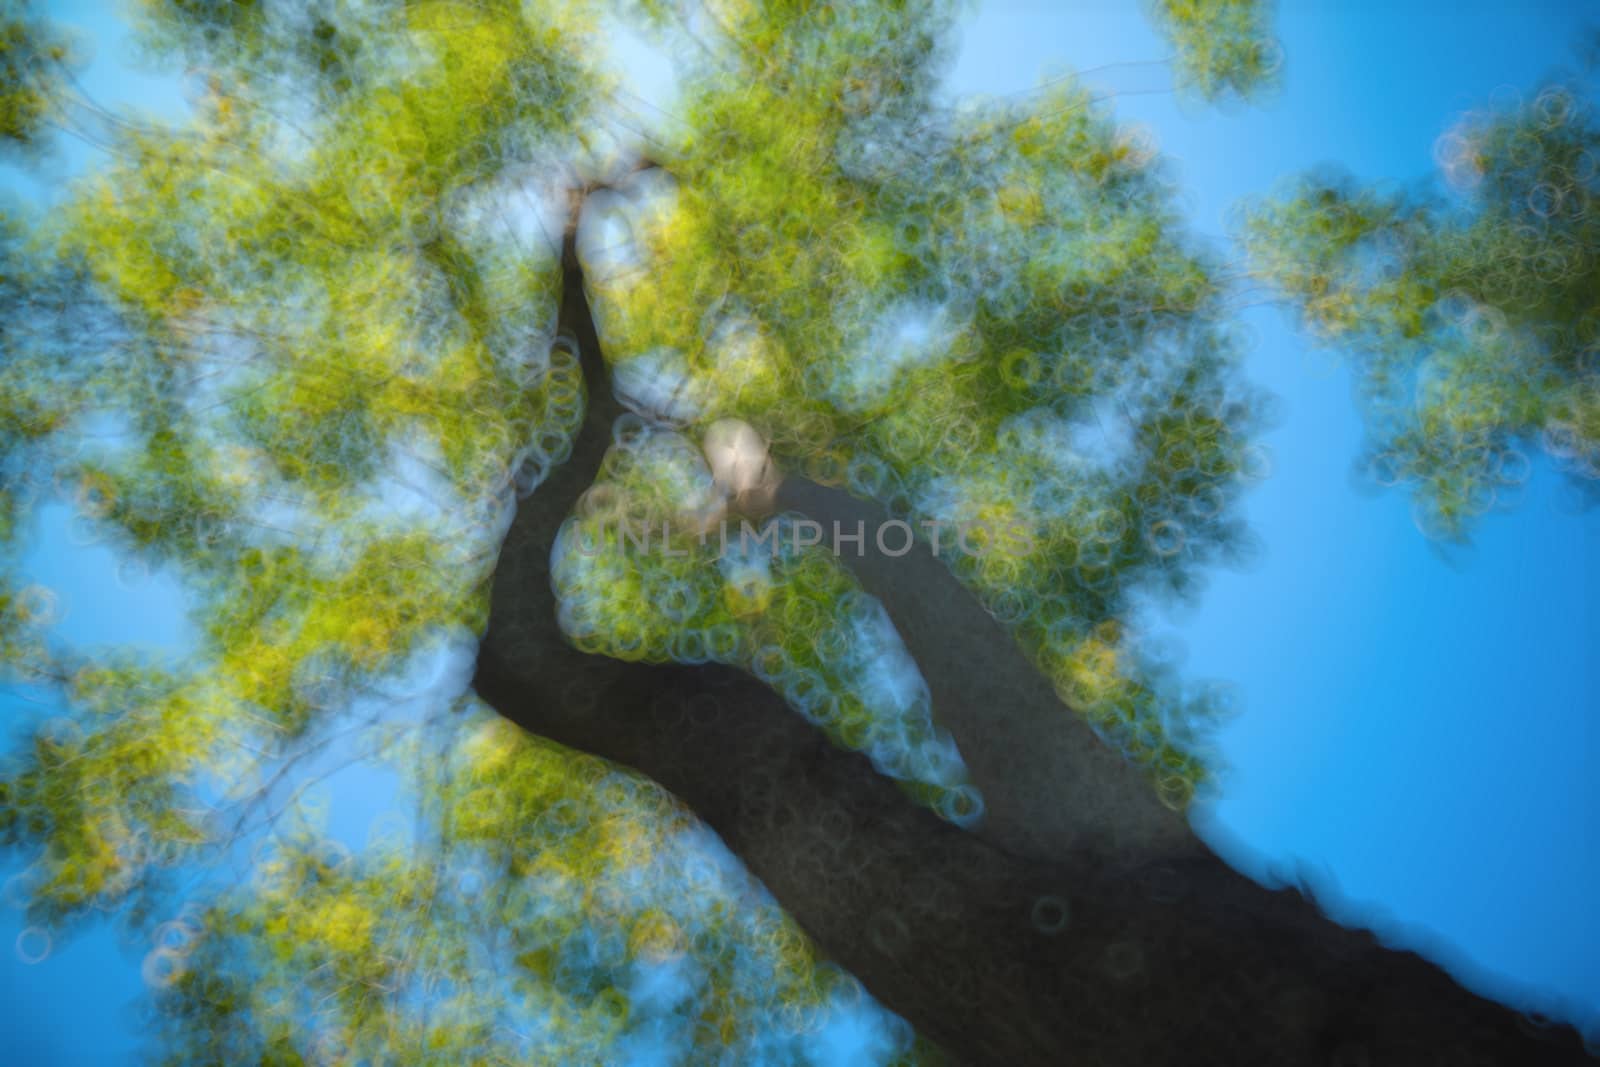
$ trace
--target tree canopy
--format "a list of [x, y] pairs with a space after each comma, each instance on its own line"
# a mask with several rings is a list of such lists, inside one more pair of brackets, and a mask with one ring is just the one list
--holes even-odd
[[[1071, 76], [1017, 99], [948, 105], [937, 90], [955, 5], [931, 0], [853, 6], [779, 2], [319, 2], [151, 0], [138, 10], [147, 44], [188, 69], [192, 114], [171, 124], [108, 115], [48, 75], [69, 58], [49, 29], [15, 3], [4, 7], [0, 136], [31, 145], [49, 122], [103, 142], [110, 157], [44, 216], [8, 210], [0, 236], [0, 522], [8, 566], [0, 590], [0, 654], [8, 670], [62, 702], [0, 774], [0, 832], [33, 860], [22, 880], [37, 938], [109, 909], [143, 937], [165, 1054], [176, 1060], [611, 1061], [651, 1041], [692, 1062], [816, 1059], [817, 1034], [853, 1006], [868, 1015], [884, 1062], [935, 1055], [818, 950], [742, 870], [718, 867], [687, 809], [644, 777], [515, 729], [453, 681], [418, 686], [420, 666], [471, 648], [485, 628], [500, 539], [520, 499], [563, 522], [550, 569], [562, 631], [577, 649], [617, 660], [736, 666], [950, 823], [979, 822], [984, 801], [894, 625], [840, 559], [794, 535], [801, 515], [778, 516], [772, 550], [718, 552], [694, 524], [745, 516], [705, 446], [720, 433], [748, 433], [782, 470], [872, 501], [929, 547], [939, 528], [962, 534], [939, 553], [1059, 694], [1178, 811], [1209, 778], [1202, 728], [1219, 702], [1140, 649], [1126, 625], [1137, 596], [1193, 596], [1204, 568], [1249, 548], [1233, 504], [1261, 467], [1259, 399], [1238, 378], [1222, 263], [1186, 230], [1161, 156]], [[1312, 185], [1252, 219], [1265, 269], [1326, 325], [1407, 354], [1372, 358], [1373, 380], [1394, 381], [1422, 343], [1453, 353], [1417, 426], [1401, 425], [1384, 451], [1397, 473], [1422, 477], [1452, 531], [1485, 478], [1509, 477], [1511, 439], [1542, 429], [1553, 450], [1594, 450], [1593, 136], [1573, 95], [1545, 94], [1526, 111], [1463, 133], [1451, 162], [1478, 177], [1478, 213], [1441, 227], [1434, 208]], [[28, 514], [63, 496], [99, 536], [182, 577], [200, 639], [176, 665], [65, 645], [51, 635], [51, 593], [18, 572]], [[1154, 4], [1182, 80], [1204, 98], [1258, 91], [1277, 67], [1265, 9], [1239, 2]], [[354, 853], [326, 830], [317, 760], [352, 751], [395, 767], [416, 810]], [[622, 414], [595, 482], [578, 500], [541, 495], [600, 403], [563, 301], [578, 269]], [[676, 107], [643, 123], [608, 61], [605, 30], [623, 18], [661, 36], [682, 60]], [[171, 909], [193, 872], [244, 853], [249, 877]], [[663, 531], [668, 551], [631, 552], [622, 520]], [[1042, 936], [1058, 921], [1049, 901], [1034, 908]]]
[[1595, 206], [1600, 184], [1600, 137], [1583, 81], [1548, 84], [1529, 100], [1470, 114], [1437, 141], [1434, 154], [1448, 188], [1407, 191], [1361, 186], [1351, 177], [1331, 172], [1300, 177], [1277, 198], [1245, 210], [1243, 234], [1257, 271], [1291, 298], [1321, 339], [1354, 352], [1357, 381], [1371, 440], [1364, 463], [1375, 483], [1414, 486], [1419, 526], [1432, 537], [1463, 538], [1474, 521], [1527, 480], [1532, 465], [1524, 449], [1543, 448], [1592, 496], [1600, 458], [1600, 284]]

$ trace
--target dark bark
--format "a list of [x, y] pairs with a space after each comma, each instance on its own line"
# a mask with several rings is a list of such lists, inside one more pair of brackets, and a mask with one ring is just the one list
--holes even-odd
[[[1136, 771], [1105, 750], [1036, 678], [1010, 640], [932, 559], [859, 560], [858, 574], [887, 607], [930, 681], [937, 715], [953, 732], [989, 801], [982, 834], [960, 830], [917, 806], [860, 755], [836, 748], [760, 682], [727, 667], [628, 664], [581, 654], [566, 644], [556, 623], [548, 557], [558, 527], [599, 470], [616, 414], [570, 231], [561, 318], [581, 347], [590, 410], [572, 456], [519, 508], [493, 580], [492, 614], [474, 678], [478, 695], [524, 729], [633, 768], [674, 793], [715, 831], [827, 954], [860, 979], [873, 995], [962, 1062], [1006, 1064], [1495, 1064], [1590, 1063], [1567, 1026], [1538, 1031], [1510, 1010], [1464, 990], [1436, 966], [1411, 953], [1384, 949], [1371, 934], [1342, 928], [1296, 891], [1268, 890], [1230, 869], [1199, 842], [1180, 817], [1157, 806]], [[799, 484], [785, 502], [851, 524], [864, 507], [835, 492]]]

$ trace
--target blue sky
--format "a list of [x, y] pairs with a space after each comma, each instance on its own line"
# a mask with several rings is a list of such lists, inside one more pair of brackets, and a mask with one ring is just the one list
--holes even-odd
[[[1257, 878], [1298, 877], [1343, 893], [1353, 916], [1445, 961], [1476, 988], [1514, 999], [1537, 989], [1566, 1001], [1564, 1014], [1600, 1027], [1600, 912], [1592, 906], [1600, 874], [1600, 702], [1593, 607], [1600, 584], [1600, 516], [1575, 510], [1561, 478], [1541, 460], [1515, 509], [1484, 520], [1469, 551], [1446, 557], [1416, 532], [1404, 494], [1369, 495], [1354, 488], [1349, 470], [1362, 438], [1348, 374], [1272, 306], [1243, 312], [1256, 336], [1247, 374], [1279, 397], [1284, 417], [1267, 436], [1274, 474], [1247, 498], [1246, 513], [1265, 550], [1250, 570], [1216, 573], [1198, 605], [1152, 617], [1186, 647], [1185, 675], [1236, 684], [1242, 710], [1218, 738], [1230, 769], [1221, 799], [1196, 815], [1201, 831], [1226, 857]], [[1089, 82], [1117, 94], [1118, 116], [1147, 124], [1172, 162], [1196, 230], [1222, 243], [1224, 213], [1240, 197], [1268, 193], [1282, 176], [1332, 160], [1362, 178], [1412, 182], [1432, 174], [1431, 145], [1457, 115], [1511, 89], [1527, 91], [1552, 67], [1568, 64], [1584, 4], [1338, 2], [1284, 3], [1278, 17], [1287, 60], [1282, 91], [1267, 106], [1216, 110], [1173, 99], [1160, 66], [1102, 66], [1168, 55], [1134, 3], [993, 3], [968, 18], [950, 88], [995, 94], [1026, 90], [1053, 64], [1091, 70]], [[34, 1063], [86, 1063], [121, 1059], [134, 1044], [139, 955], [119, 950], [107, 929], [80, 937], [40, 964], [25, 967], [9, 949], [22, 925], [15, 910], [0, 913], [0, 981], [7, 1031]], [[67, 637], [92, 642], [130, 639], [182, 644], [181, 597], [159, 574], [142, 579], [101, 548], [75, 544], [64, 511], [46, 510], [36, 532], [30, 569], [62, 592]], [[182, 102], [172, 83], [131, 74], [125, 45], [93, 4], [53, 5], [95, 33], [95, 62], [84, 80], [96, 98], [170, 111]], [[656, 65], [629, 51], [640, 93], [655, 97], [664, 85]], [[85, 1002], [131, 1006], [83, 1027]], [[36, 195], [41, 187], [8, 175], [14, 189]], [[80, 166], [88, 151], [72, 148], [63, 166]]]

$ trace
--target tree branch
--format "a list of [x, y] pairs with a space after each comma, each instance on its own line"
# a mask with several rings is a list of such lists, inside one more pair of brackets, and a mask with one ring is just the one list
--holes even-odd
[[[1093, 806], [1096, 786], [1111, 780], [1115, 798], [1090, 820], [1096, 830], [1048, 840], [1053, 863], [1016, 856], [917, 808], [861, 755], [834, 747], [768, 688], [729, 667], [629, 664], [578, 653], [560, 634], [550, 582], [550, 550], [567, 510], [598, 473], [620, 407], [610, 390], [577, 259], [574, 225], [565, 239], [562, 325], [578, 339], [590, 405], [571, 459], [519, 508], [494, 575], [491, 617], [473, 681], [479, 695], [511, 720], [554, 741], [632, 767], [673, 792], [713, 829], [828, 955], [859, 978], [882, 1003], [965, 1062], [1008, 1064], [1100, 1063], [1114, 1065], [1541, 1064], [1588, 1063], [1567, 1026], [1534, 1034], [1513, 1012], [1466, 991], [1417, 955], [1383, 949], [1369, 933], [1342, 929], [1296, 892], [1260, 887], [1130, 800], [1100, 757], [1063, 753], [1077, 778], [1062, 784], [1074, 801]], [[890, 605], [914, 652], [934, 646], [927, 625], [990, 645], [972, 598], [932, 586], [920, 594], [909, 580], [873, 584]], [[1007, 709], [952, 674], [960, 665], [923, 661], [943, 691], [973, 703], [940, 711], [972, 739], [998, 710], [1007, 746], [1026, 741], [1036, 728], [1026, 715], [1006, 725]], [[848, 516], [845, 502], [796, 490], [795, 502]], [[991, 657], [964, 668], [977, 679], [1009, 667], [992, 647]], [[1106, 833], [1127, 802], [1129, 822], [1158, 832]]]
[[1002, 626], [986, 613], [940, 558], [920, 543], [902, 557], [882, 553], [872, 533], [891, 517], [879, 505], [805, 479], [787, 478], [779, 489], [778, 508], [799, 511], [824, 527], [854, 533], [859, 522], [867, 534], [859, 554], [842, 553], [840, 559], [884, 606], [929, 686], [935, 720], [951, 732], [984, 799], [985, 812], [977, 833], [1007, 851], [1040, 859], [1059, 858], [1086, 846], [1129, 865], [1204, 853], [1183, 815], [1163, 807], [1143, 775], [1097, 737], [1084, 719], [1067, 707]]

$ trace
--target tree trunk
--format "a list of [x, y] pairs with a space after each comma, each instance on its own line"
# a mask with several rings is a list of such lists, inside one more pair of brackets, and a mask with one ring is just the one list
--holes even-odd
[[[961, 1062], [988, 1064], [1226, 1065], [1499, 1064], [1589, 1063], [1571, 1027], [1537, 1028], [1511, 1011], [1467, 991], [1415, 954], [1382, 948], [1371, 934], [1340, 927], [1294, 890], [1269, 890], [1228, 868], [1054, 697], [1006, 635], [935, 560], [846, 559], [886, 606], [930, 682], [938, 718], [953, 733], [987, 799], [982, 833], [960, 830], [917, 806], [858, 754], [835, 747], [763, 684], [728, 667], [630, 664], [582, 654], [567, 644], [557, 626], [548, 565], [555, 532], [599, 469], [618, 407], [611, 393], [577, 259], [574, 225], [566, 237], [562, 322], [579, 340], [590, 407], [572, 455], [517, 512], [493, 579], [491, 618], [473, 682], [482, 699], [531, 732], [638, 770], [671, 791], [709, 825], [828, 956], [859, 978], [876, 998]], [[826, 522], [873, 516], [870, 507], [818, 486], [791, 486], [784, 501]]]

